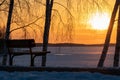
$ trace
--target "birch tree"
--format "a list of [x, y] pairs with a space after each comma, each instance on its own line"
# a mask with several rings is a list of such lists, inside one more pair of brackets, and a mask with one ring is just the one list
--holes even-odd
[[[55, 0], [46, 0], [46, 11], [45, 15], [46, 13], [45, 18], [45, 25], [44, 29], [43, 42], [43, 51], [47, 51], [48, 44], [49, 36], [50, 25], [51, 19], [52, 10], [53, 2]], [[46, 55], [45, 55], [43, 56], [42, 57], [42, 62], [43, 60], [42, 65], [43, 66], [45, 66], [46, 62]]]
[[[8, 40], [9, 38], [10, 28], [12, 16], [12, 13], [14, 4], [14, 0], [10, 0], [9, 8], [8, 17], [6, 30], [5, 36], [5, 40]], [[6, 53], [7, 50], [5, 45], [4, 49], [5, 55], [3, 57], [3, 65], [6, 65], [7, 57], [7, 51]]]

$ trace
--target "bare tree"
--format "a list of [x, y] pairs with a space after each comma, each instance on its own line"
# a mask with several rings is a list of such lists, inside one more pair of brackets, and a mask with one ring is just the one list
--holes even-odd
[[[46, 0], [46, 11], [45, 24], [44, 32], [43, 39], [43, 51], [47, 51], [48, 43], [49, 33], [50, 27], [51, 17], [52, 11], [53, 1], [55, 0]], [[46, 62], [46, 55], [44, 56], [42, 56], [42, 66], [45, 66]]]
[[[114, 7], [111, 17], [109, 26], [108, 31], [106, 36], [106, 39], [105, 39], [105, 44], [104, 44], [104, 47], [99, 62], [98, 62], [98, 67], [103, 67], [106, 56], [107, 55], [108, 47], [109, 47], [109, 43], [110, 43], [110, 37], [111, 37], [112, 29], [113, 29], [114, 22], [116, 15], [120, 3], [120, 0], [116, 0]], [[117, 67], [118, 66], [119, 59], [118, 58], [120, 56], [116, 57], [117, 55], [119, 55], [119, 52], [115, 52], [115, 57], [114, 58], [115, 58], [115, 60], [114, 60], [114, 67]], [[117, 44], [117, 47], [118, 47], [118, 44]], [[118, 27], [120, 27], [118, 26]], [[118, 31], [119, 32], [119, 30]], [[118, 37], [118, 36], [117, 36]], [[118, 40], [117, 40], [118, 41]], [[119, 50], [119, 49], [118, 49]], [[115, 50], [116, 51], [116, 50]], [[117, 58], [117, 59], [116, 59]]]
[[10, 28], [12, 16], [14, 3], [14, 0], [10, 0], [9, 10], [8, 15], [7, 25], [6, 30], [5, 38], [6, 40], [9, 39], [9, 38], [10, 34], [9, 36], [10, 30]]
[[[8, 40], [9, 38], [10, 28], [12, 16], [12, 13], [14, 4], [14, 0], [10, 0], [9, 10], [8, 15], [7, 25], [6, 29], [5, 40]], [[5, 45], [4, 49], [5, 55], [3, 57], [3, 65], [6, 65], [7, 57], [7, 51], [6, 53], [7, 50]]]

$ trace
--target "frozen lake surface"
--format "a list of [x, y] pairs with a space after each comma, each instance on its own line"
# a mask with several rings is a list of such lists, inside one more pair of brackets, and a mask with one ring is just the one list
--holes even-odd
[[[51, 54], [48, 54], [47, 59], [47, 66], [60, 67], [96, 67], [102, 50], [102, 47], [95, 47], [97, 46], [92, 47], [88, 46], [90, 47], [49, 47], [49, 49], [51, 52]], [[120, 76], [110, 75], [106, 75], [98, 73], [80, 72], [36, 72], [38, 71], [30, 72], [10, 72], [0, 71], [0, 79], [3, 80], [120, 80]], [[20, 57], [15, 57], [14, 61], [14, 65], [21, 66], [29, 66], [30, 64], [30, 56], [18, 56]], [[110, 47], [108, 53], [105, 63], [106, 68], [107, 67], [111, 67], [112, 65], [113, 59], [114, 47]], [[35, 62], [35, 66], [40, 66], [41, 58], [42, 57], [37, 57]], [[39, 48], [34, 49], [36, 50], [40, 50], [40, 46]]]
[[[49, 49], [47, 50], [51, 51], [51, 53], [47, 55], [47, 66], [52, 67], [96, 67], [100, 57], [101, 51], [102, 53], [102, 48], [104, 47], [100, 46], [91, 46], [77, 47], [73, 46], [75, 47], [49, 47]], [[30, 56], [26, 55], [24, 56], [19, 56], [14, 58], [14, 65], [23, 66], [28, 66], [30, 65], [29, 61], [30, 63]], [[111, 67], [113, 62], [114, 46], [110, 46], [112, 47], [109, 47], [108, 53], [106, 54], [108, 54], [105, 61], [105, 65], [103, 66], [107, 67]], [[37, 57], [35, 60], [35, 66], [41, 66], [41, 57]], [[41, 50], [41, 47], [38, 47], [36, 48], [33, 49], [37, 51]]]

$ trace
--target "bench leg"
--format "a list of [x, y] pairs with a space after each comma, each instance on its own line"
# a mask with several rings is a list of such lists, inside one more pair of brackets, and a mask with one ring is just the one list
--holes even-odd
[[42, 58], [42, 62], [41, 66], [45, 67], [46, 65], [46, 55], [43, 55]]
[[34, 58], [32, 54], [31, 55], [31, 66], [34, 66]]
[[12, 66], [13, 64], [13, 59], [12, 55], [9, 55], [9, 65]]

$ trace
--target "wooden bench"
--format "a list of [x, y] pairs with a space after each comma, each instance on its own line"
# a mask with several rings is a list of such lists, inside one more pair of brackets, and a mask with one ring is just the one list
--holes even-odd
[[[41, 51], [37, 52], [32, 50], [33, 47], [37, 47], [36, 46], [34, 39], [15, 39], [11, 40], [6, 40], [6, 44], [8, 49], [9, 57], [9, 65], [13, 65], [13, 59], [15, 56], [26, 55], [30, 55], [31, 60], [31, 64], [29, 65], [34, 66], [34, 60], [36, 56], [43, 56], [48, 55], [46, 54], [51, 52], [49, 51]], [[15, 51], [16, 50], [12, 50], [16, 48], [18, 48], [22, 49], [27, 48], [28, 50], [23, 51], [19, 50]]]

